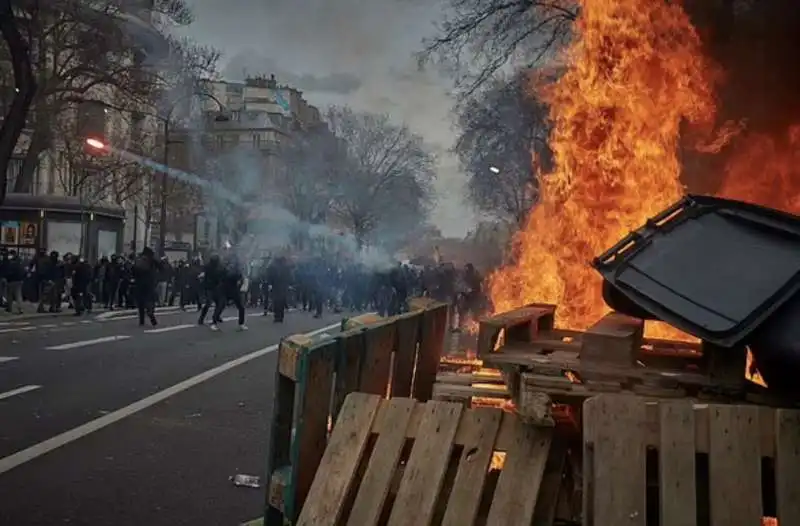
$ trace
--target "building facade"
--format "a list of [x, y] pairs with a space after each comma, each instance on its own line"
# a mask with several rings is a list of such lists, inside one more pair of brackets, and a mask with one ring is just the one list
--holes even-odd
[[[301, 92], [292, 87], [279, 84], [275, 76], [249, 77], [243, 82], [216, 81], [207, 83], [203, 88], [209, 97], [198, 96], [196, 101], [200, 106], [202, 117], [188, 121], [188, 125], [171, 132], [170, 165], [218, 184], [242, 195], [244, 199], [257, 199], [275, 192], [273, 185], [282, 171], [286, 169], [281, 153], [284, 148], [298, 133], [321, 124], [320, 111], [306, 100]], [[197, 213], [205, 212], [204, 222], [217, 215], [219, 235], [215, 239], [223, 241], [235, 236], [232, 232], [241, 230], [241, 224], [251, 218], [233, 217], [220, 206], [218, 196], [213, 192], [194, 204], [195, 209], [187, 213], [171, 206], [173, 212], [182, 216], [169, 223], [168, 237], [178, 235], [184, 238], [190, 232], [195, 233]], [[198, 248], [215, 248], [204, 245]]]
[[[19, 140], [6, 174], [9, 192], [0, 211], [0, 245], [27, 254], [41, 248], [81, 254], [93, 258], [143, 247], [147, 236], [148, 215], [152, 215], [152, 169], [117, 155], [97, 155], [86, 150], [86, 137], [99, 137], [118, 150], [139, 153], [151, 152], [157, 147], [159, 123], [152, 117], [116, 109], [130, 104], [121, 103], [121, 96], [108, 86], [96, 85], [83, 95], [92, 102], [61, 102], [56, 114], [38, 110], [35, 103], [29, 114], [29, 125]], [[149, 28], [148, 0], [134, 0], [129, 13], [120, 13], [118, 23], [127, 27], [133, 23], [140, 31]], [[4, 110], [13, 98], [13, 75], [9, 75], [10, 64], [0, 64], [0, 105]], [[134, 69], [142, 67], [144, 50], [137, 50], [129, 57]], [[36, 139], [43, 127], [48, 131], [44, 146], [36, 146]], [[32, 171], [22, 174], [29, 151]], [[45, 53], [53, 54], [50, 60], [56, 62], [56, 52], [45, 47]]]

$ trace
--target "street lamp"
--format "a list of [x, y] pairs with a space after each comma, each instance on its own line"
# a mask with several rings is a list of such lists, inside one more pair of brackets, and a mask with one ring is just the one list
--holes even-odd
[[88, 146], [97, 150], [105, 151], [108, 147], [105, 143], [98, 139], [89, 137], [91, 138], [86, 138], [85, 142]]
[[490, 171], [495, 174], [499, 174], [501, 170], [495, 166], [493, 166], [493, 165], [489, 167], [489, 171]]
[[[161, 184], [160, 218], [159, 241], [158, 251], [160, 258], [165, 256], [166, 235], [167, 197], [167, 180], [169, 167], [170, 123], [173, 113], [179, 104], [194, 96], [206, 97], [214, 101], [219, 107], [221, 114], [225, 109], [224, 104], [212, 94], [204, 91], [200, 92], [194, 92], [180, 97], [172, 103], [167, 112], [166, 116], [162, 117], [164, 125], [163, 131], [164, 135], [164, 141]], [[228, 120], [226, 119], [218, 118], [215, 120]]]

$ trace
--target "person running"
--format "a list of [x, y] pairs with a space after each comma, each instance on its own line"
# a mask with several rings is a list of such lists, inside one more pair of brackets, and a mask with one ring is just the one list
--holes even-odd
[[221, 320], [216, 316], [222, 312], [225, 300], [222, 289], [223, 274], [224, 270], [218, 255], [215, 254], [210, 257], [201, 274], [204, 301], [200, 313], [198, 324], [202, 326], [213, 302], [215, 306], [212, 317], [211, 330], [215, 331], [219, 330], [218, 324]]
[[245, 331], [248, 329], [245, 323], [245, 310], [242, 300], [242, 283], [244, 279], [240, 263], [235, 253], [231, 252], [226, 258], [222, 271], [221, 279], [219, 285], [219, 300], [216, 304], [213, 319], [220, 322], [222, 313], [229, 300], [236, 306], [238, 313], [238, 326], [240, 331]]

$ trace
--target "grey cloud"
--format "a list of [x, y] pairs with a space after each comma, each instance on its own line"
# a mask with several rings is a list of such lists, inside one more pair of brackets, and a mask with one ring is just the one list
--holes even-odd
[[348, 95], [358, 90], [362, 84], [361, 79], [350, 73], [335, 73], [320, 75], [305, 73], [299, 74], [280, 68], [275, 61], [253, 50], [247, 50], [236, 54], [230, 58], [223, 72], [226, 79], [231, 80], [241, 80], [249, 75], [264, 74], [274, 74], [281, 83], [293, 86], [304, 92], [329, 93], [343, 95]]

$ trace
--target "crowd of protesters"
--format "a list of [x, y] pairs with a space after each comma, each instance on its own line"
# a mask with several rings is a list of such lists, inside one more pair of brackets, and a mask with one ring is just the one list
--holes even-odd
[[79, 256], [43, 250], [27, 261], [11, 251], [0, 249], [0, 304], [8, 312], [21, 314], [23, 300], [37, 305], [37, 312], [59, 312], [66, 306], [78, 316], [91, 311], [97, 303], [106, 309], [138, 308], [140, 325], [147, 319], [156, 326], [155, 306], [177, 305], [184, 309], [194, 306], [199, 312], [198, 324], [204, 324], [211, 310], [210, 328], [217, 331], [223, 309], [230, 304], [237, 308], [239, 329], [245, 330], [245, 307], [260, 308], [265, 316], [271, 314], [275, 322], [283, 322], [286, 310], [291, 307], [311, 312], [319, 318], [326, 309], [333, 312], [374, 310], [383, 315], [399, 314], [406, 310], [408, 297], [427, 296], [450, 304], [454, 330], [458, 323], [482, 312], [485, 307], [481, 276], [469, 263], [462, 270], [449, 263], [421, 267], [398, 263], [391, 267], [371, 268], [357, 262], [342, 263], [320, 256], [281, 256], [243, 261], [233, 249], [210, 255], [205, 262], [199, 258], [173, 264], [164, 258], [159, 259], [148, 247], [141, 254], [104, 256], [92, 264]]

